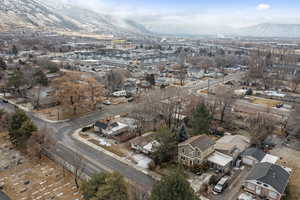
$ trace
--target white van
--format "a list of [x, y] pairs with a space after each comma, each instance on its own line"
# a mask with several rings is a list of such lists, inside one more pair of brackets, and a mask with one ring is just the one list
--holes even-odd
[[224, 178], [223, 176], [215, 186], [213, 189], [213, 191], [217, 193], [221, 193], [227, 186], [229, 180], [229, 176], [224, 176]]

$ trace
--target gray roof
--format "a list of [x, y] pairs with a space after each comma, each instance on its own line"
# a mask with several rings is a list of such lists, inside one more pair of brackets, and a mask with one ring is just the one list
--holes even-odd
[[192, 137], [185, 141], [179, 144], [179, 146], [188, 145], [188, 144], [195, 148], [197, 148], [201, 150], [202, 151], [204, 151], [215, 144], [215, 143], [209, 136], [205, 135], [198, 135], [200, 136], [196, 136]]
[[108, 126], [107, 124], [99, 121], [98, 120], [95, 124], [95, 126], [105, 130]]
[[264, 163], [257, 163], [252, 169], [246, 180], [256, 180], [269, 185], [273, 187], [275, 189], [281, 194], [283, 194], [288, 183], [290, 174], [282, 167], [278, 165], [266, 162], [262, 162]]
[[245, 156], [250, 156], [258, 160], [259, 161], [260, 161], [265, 157], [266, 153], [259, 149], [257, 148], [252, 147], [248, 148], [240, 155]]

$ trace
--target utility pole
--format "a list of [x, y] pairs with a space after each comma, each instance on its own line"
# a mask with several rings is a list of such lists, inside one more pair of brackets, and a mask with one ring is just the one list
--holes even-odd
[[208, 79], [208, 96], [210, 92], [210, 79]]

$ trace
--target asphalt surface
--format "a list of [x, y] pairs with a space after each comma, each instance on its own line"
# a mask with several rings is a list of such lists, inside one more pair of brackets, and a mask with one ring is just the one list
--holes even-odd
[[11, 200], [5, 193], [0, 190], [0, 200]]
[[[132, 182], [137, 184], [146, 191], [150, 191], [155, 183], [155, 180], [151, 177], [130, 166], [127, 165], [122, 162], [99, 151], [77, 140], [73, 139], [72, 135], [76, 129], [92, 124], [98, 120], [124, 113], [130, 113], [137, 104], [128, 104], [105, 106], [103, 110], [95, 112], [86, 116], [65, 122], [51, 123], [45, 121], [39, 118], [34, 116], [31, 112], [27, 112], [28, 116], [30, 116], [33, 122], [40, 128], [47, 128], [52, 130], [58, 143], [56, 150], [51, 153], [69, 163], [72, 163], [70, 159], [77, 153], [84, 158], [84, 163], [86, 163], [85, 172], [89, 175], [99, 172], [112, 170], [117, 171]], [[198, 82], [200, 83], [185, 88], [191, 92], [195, 92], [201, 89], [205, 89], [207, 87], [207, 83], [203, 82]], [[14, 112], [15, 108], [14, 106], [7, 103], [0, 102], [0, 108], [4, 109], [9, 112]], [[239, 79], [241, 77], [241, 73], [237, 74], [234, 74], [225, 78], [225, 80]], [[213, 80], [209, 83], [212, 86], [223, 81], [223, 78], [217, 80]]]
[[[128, 165], [93, 148], [77, 140], [73, 139], [72, 135], [74, 131], [78, 129], [93, 123], [98, 120], [103, 119], [110, 116], [114, 116], [123, 113], [131, 111], [136, 104], [128, 104], [124, 105], [109, 106], [104, 108], [104, 110], [93, 113], [84, 117], [78, 118], [67, 122], [51, 123], [46, 122], [34, 116], [33, 116], [31, 112], [27, 112], [27, 115], [31, 117], [32, 121], [40, 128], [47, 128], [52, 130], [51, 132], [55, 133], [55, 137], [57, 143], [56, 150], [51, 153], [69, 163], [72, 163], [75, 154], [83, 155], [83, 161], [86, 165], [84, 171], [87, 175], [91, 175], [96, 173], [110, 170], [117, 171], [133, 183], [137, 184], [146, 191], [150, 191], [155, 182], [153, 178]], [[15, 112], [15, 107], [7, 103], [0, 102], [0, 108], [4, 109], [9, 112]]]

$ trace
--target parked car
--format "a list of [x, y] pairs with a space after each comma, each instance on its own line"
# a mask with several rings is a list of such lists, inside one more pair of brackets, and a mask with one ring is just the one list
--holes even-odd
[[102, 103], [105, 105], [111, 105], [112, 103], [108, 100], [107, 100]]
[[245, 193], [241, 193], [238, 198], [238, 200], [254, 200], [257, 198], [253, 197], [255, 196], [247, 192], [243, 192]]
[[135, 100], [133, 99], [135, 98], [131, 97], [127, 99], [128, 101], [129, 102], [133, 102]]
[[223, 192], [226, 187], [227, 187], [228, 183], [230, 177], [228, 176], [223, 176], [218, 182], [213, 189], [214, 192], [219, 193]]

